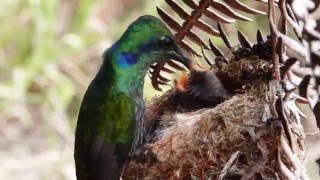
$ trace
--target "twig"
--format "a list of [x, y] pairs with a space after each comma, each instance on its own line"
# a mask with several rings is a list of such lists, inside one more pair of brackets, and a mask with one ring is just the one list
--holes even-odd
[[227, 173], [228, 170], [231, 166], [235, 160], [239, 155], [240, 151], [239, 150], [234, 153], [232, 155], [225, 165], [220, 174], [218, 178], [218, 180], [222, 180]]

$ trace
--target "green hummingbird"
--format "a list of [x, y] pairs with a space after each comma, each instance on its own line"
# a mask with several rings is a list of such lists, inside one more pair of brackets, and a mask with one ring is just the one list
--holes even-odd
[[144, 140], [145, 129], [144, 124], [145, 108], [143, 96], [143, 92], [144, 78], [150, 66], [155, 63], [172, 59], [182, 63], [187, 67], [189, 66], [189, 60], [180, 50], [177, 45], [171, 32], [160, 19], [149, 15], [145, 15], [140, 17], [130, 25], [118, 41], [103, 53], [103, 62], [97, 74], [89, 86], [85, 94], [80, 108], [76, 130], [74, 159], [75, 158], [77, 180], [112, 180], [119, 179], [123, 171], [126, 161], [134, 151], [141, 147]]

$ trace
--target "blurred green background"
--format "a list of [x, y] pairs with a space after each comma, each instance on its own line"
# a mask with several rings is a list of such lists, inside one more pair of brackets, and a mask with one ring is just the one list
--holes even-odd
[[[143, 14], [151, 14], [156, 15], [156, 6], [163, 6], [164, 0], [159, 1], [143, 0], [0, 0], [0, 161], [0, 179], [51, 180], [75, 179], [75, 173], [73, 155], [74, 132], [78, 110], [85, 90], [102, 62], [101, 58], [102, 54], [124, 31], [129, 24], [139, 16]], [[268, 24], [265, 17], [258, 16], [259, 21], [254, 21], [249, 27], [247, 23], [233, 25], [226, 29], [229, 34], [236, 34], [237, 29], [244, 31], [252, 41], [258, 26], [266, 34], [268, 30]], [[153, 90], [148, 80], [145, 86], [145, 97], [149, 99], [159, 93]], [[214, 37], [215, 43], [219, 45], [218, 39]], [[231, 36], [234, 41], [237, 37]]]
[[[1, 161], [0, 170], [0, 179], [75, 179], [75, 173], [73, 159], [73, 152], [74, 130], [79, 106], [86, 89], [101, 63], [101, 56], [104, 50], [122, 34], [128, 24], [142, 14], [156, 14], [156, 4], [163, 1], [120, 0], [0, 0], [0, 157]], [[150, 87], [150, 83], [146, 86]]]

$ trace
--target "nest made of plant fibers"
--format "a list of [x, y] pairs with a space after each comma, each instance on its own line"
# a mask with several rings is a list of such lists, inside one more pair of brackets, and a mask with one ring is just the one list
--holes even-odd
[[[267, 84], [267, 82], [271, 80], [273, 71], [271, 62], [260, 59], [257, 55], [249, 55], [245, 58], [244, 58], [236, 60], [232, 58], [229, 62], [220, 68], [217, 73], [227, 74], [228, 77], [229, 75], [229, 79], [233, 79], [233, 83], [232, 85], [236, 87], [238, 86], [245, 91], [253, 88], [258, 90], [258, 89], [262, 88], [258, 86]], [[236, 81], [236, 85], [234, 84]]]
[[[144, 146], [145, 150], [140, 156], [140, 158], [133, 158], [123, 176], [123, 179], [221, 179], [260, 178], [264, 179], [269, 178], [274, 179], [282, 177], [276, 158], [278, 150], [280, 126], [277, 121], [269, 121], [268, 123], [263, 119], [267, 119], [265, 110], [266, 104], [265, 96], [254, 93], [246, 93], [237, 95], [213, 108], [209, 109], [202, 109], [194, 112], [184, 113], [173, 112], [170, 108], [165, 110], [159, 111], [161, 104], [166, 104], [167, 96], [156, 98], [150, 106], [149, 104], [148, 118], [158, 118], [160, 123], [151, 141]], [[286, 159], [282, 154], [281, 158], [287, 167], [293, 166]], [[149, 112], [153, 108], [159, 110]], [[161, 112], [160, 115], [153, 114]]]

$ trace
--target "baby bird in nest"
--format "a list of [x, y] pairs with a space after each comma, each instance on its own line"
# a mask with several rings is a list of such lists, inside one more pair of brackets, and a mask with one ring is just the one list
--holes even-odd
[[188, 76], [185, 72], [179, 80], [175, 80], [175, 84], [173, 92], [169, 99], [173, 104], [184, 110], [190, 111], [199, 109], [203, 108], [214, 107], [219, 104], [226, 100], [231, 98], [234, 95], [238, 85], [234, 83], [237, 82], [225, 72], [218, 70], [210, 69], [206, 69], [202, 67], [194, 61], [190, 66], [190, 73]]

